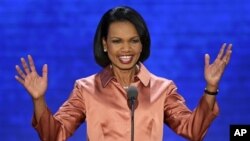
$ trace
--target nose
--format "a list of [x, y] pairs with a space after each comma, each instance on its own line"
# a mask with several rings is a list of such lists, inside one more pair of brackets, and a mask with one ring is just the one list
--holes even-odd
[[131, 47], [130, 43], [126, 42], [125, 42], [122, 47], [122, 51], [125, 52], [130, 52], [132, 48]]

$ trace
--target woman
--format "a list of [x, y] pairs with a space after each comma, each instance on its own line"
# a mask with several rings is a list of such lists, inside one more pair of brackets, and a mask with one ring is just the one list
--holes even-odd
[[126, 89], [130, 86], [135, 86], [138, 91], [138, 103], [135, 110], [134, 129], [134, 137], [135, 141], [161, 141], [163, 137], [163, 124], [165, 123], [178, 134], [190, 140], [198, 141], [203, 139], [206, 132], [209, 126], [218, 113], [218, 108], [215, 95], [217, 94], [219, 82], [226, 66], [229, 62], [231, 54], [231, 44], [227, 45], [223, 44], [215, 61], [211, 65], [208, 53], [205, 56], [205, 67], [204, 74], [206, 82], [206, 87], [200, 101], [195, 110], [191, 111], [185, 104], [183, 97], [178, 94], [176, 85], [170, 80], [156, 76], [148, 71], [142, 63], [149, 57], [150, 51], [150, 39], [147, 27], [142, 17], [134, 9], [127, 7], [115, 7], [104, 14], [97, 28], [94, 43], [94, 51], [96, 62], [103, 67], [103, 70], [86, 78], [82, 78], [76, 81], [74, 88], [69, 98], [60, 108], [55, 115], [50, 112], [45, 100], [45, 92], [47, 88], [47, 82], [48, 66], [44, 64], [42, 76], [38, 76], [32, 57], [28, 56], [29, 66], [23, 57], [21, 59], [23, 70], [17, 65], [16, 69], [19, 76], [15, 76], [18, 81], [25, 87], [31, 96], [34, 104], [34, 115], [32, 123], [39, 134], [41, 140], [60, 141], [65, 140], [72, 135], [82, 122], [86, 121], [88, 140], [93, 141], [126, 141], [130, 140], [131, 133], [130, 128], [130, 110], [127, 104], [127, 100]]

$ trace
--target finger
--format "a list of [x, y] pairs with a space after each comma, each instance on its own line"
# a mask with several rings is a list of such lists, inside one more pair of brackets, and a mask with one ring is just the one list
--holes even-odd
[[19, 77], [20, 76], [15, 75], [15, 79], [21, 83], [22, 84], [24, 84], [24, 80]]
[[232, 51], [232, 44], [229, 44], [226, 55], [227, 65], [229, 62], [231, 57]]
[[231, 56], [232, 52], [233, 51], [230, 51], [228, 56], [227, 57], [227, 63], [226, 61], [227, 65], [230, 61]]
[[220, 58], [221, 60], [224, 53], [224, 50], [226, 46], [226, 43], [224, 43], [221, 48], [219, 52], [219, 54], [218, 54], [216, 59], [220, 60]]
[[35, 67], [34, 62], [31, 55], [28, 55], [29, 64], [32, 72], [36, 72], [36, 68]]
[[46, 64], [44, 64], [42, 70], [42, 78], [43, 76], [46, 80], [47, 79], [48, 73], [48, 65]]
[[205, 67], [208, 67], [209, 66], [210, 58], [209, 54], [205, 54]]
[[23, 72], [17, 64], [15, 67], [17, 71], [17, 72], [22, 78], [23, 80], [26, 76]]
[[227, 50], [232, 50], [232, 46], [234, 46], [230, 43], [228, 46]]
[[226, 54], [223, 56], [222, 61], [227, 64], [229, 63], [232, 51], [231, 48], [232, 48], [232, 44], [229, 44], [227, 48]]
[[29, 74], [30, 72], [29, 68], [24, 58], [21, 58], [22, 65], [26, 74]]

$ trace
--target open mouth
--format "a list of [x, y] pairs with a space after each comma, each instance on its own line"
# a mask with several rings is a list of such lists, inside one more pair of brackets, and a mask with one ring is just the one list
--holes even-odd
[[126, 55], [128, 56], [119, 56], [119, 59], [121, 63], [126, 64], [130, 63], [132, 61], [133, 57], [134, 56], [130, 56]]

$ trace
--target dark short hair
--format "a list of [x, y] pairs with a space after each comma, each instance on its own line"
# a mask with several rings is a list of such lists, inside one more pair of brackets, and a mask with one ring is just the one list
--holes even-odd
[[146, 60], [149, 57], [150, 53], [150, 37], [148, 29], [144, 20], [140, 14], [138, 12], [131, 8], [126, 6], [120, 6], [111, 9], [106, 12], [102, 17], [97, 27], [94, 39], [94, 54], [96, 62], [102, 67], [105, 67], [111, 63], [110, 59], [109, 59], [107, 54], [104, 50], [103, 46], [102, 39], [107, 39], [107, 36], [109, 29], [110, 24], [114, 22], [124, 21], [128, 21], [134, 25], [139, 35], [142, 45], [142, 51], [140, 55], [140, 57], [138, 61], [142, 62]]

